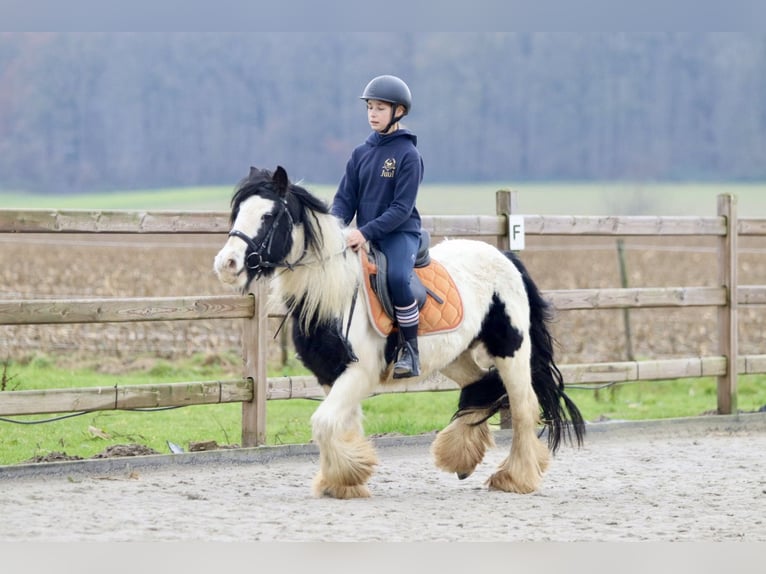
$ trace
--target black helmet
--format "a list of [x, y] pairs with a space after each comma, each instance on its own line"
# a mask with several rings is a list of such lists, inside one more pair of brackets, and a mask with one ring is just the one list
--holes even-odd
[[410, 112], [412, 101], [411, 93], [406, 83], [398, 77], [390, 75], [382, 75], [372, 79], [366, 86], [360, 99], [369, 100], [373, 99], [390, 103], [395, 105], [399, 104], [405, 107], [405, 115]]

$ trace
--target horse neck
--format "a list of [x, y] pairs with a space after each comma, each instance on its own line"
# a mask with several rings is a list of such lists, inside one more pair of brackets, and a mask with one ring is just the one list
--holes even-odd
[[[345, 247], [345, 237], [337, 219], [330, 215], [317, 214], [317, 218], [324, 241], [318, 254], [311, 250], [303, 256], [302, 264], [278, 275], [276, 288], [283, 301], [301, 302], [301, 316], [297, 318], [307, 327], [315, 316], [323, 323], [342, 316], [349, 305], [357, 285], [360, 272], [359, 258]], [[292, 261], [297, 260], [303, 252], [304, 238], [302, 228], [296, 228], [293, 235], [294, 248], [291, 253]]]

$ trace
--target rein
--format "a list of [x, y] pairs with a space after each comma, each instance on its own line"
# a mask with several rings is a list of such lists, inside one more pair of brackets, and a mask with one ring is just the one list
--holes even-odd
[[[359, 290], [359, 285], [357, 284], [356, 288], [355, 288], [350, 307], [349, 314], [346, 326], [345, 338], [348, 342], [348, 338], [356, 304], [358, 296]], [[277, 336], [282, 329], [288, 318], [293, 312], [289, 310], [283, 317], [276, 330], [272, 339], [276, 339]]]

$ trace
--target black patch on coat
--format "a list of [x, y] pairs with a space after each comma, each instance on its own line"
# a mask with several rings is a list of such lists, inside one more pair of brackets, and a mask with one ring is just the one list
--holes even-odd
[[494, 293], [489, 309], [483, 320], [477, 339], [483, 342], [491, 356], [504, 358], [513, 356], [520, 347], [523, 341], [523, 334], [513, 326], [507, 313], [505, 303], [501, 301], [497, 293]]
[[459, 410], [475, 408], [483, 408], [488, 407], [500, 399], [507, 392], [500, 376], [497, 370], [493, 368], [479, 380], [461, 389], [458, 408]]
[[303, 364], [307, 368], [314, 374], [321, 385], [327, 385], [331, 386], [346, 369], [349, 363], [358, 361], [348, 340], [343, 333], [340, 320], [336, 318], [330, 322], [311, 321], [308, 331], [304, 330], [303, 326], [297, 318], [300, 314], [300, 304], [293, 312], [293, 326], [292, 333], [293, 343], [299, 358]]

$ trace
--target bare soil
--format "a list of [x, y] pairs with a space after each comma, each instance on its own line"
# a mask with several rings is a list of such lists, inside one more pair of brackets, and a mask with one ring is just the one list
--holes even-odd
[[[153, 449], [144, 445], [134, 443], [126, 444], [113, 445], [106, 448], [101, 452], [90, 458], [97, 459], [117, 457], [154, 455], [161, 454]], [[54, 462], [84, 460], [84, 458], [74, 455], [67, 455], [66, 453], [58, 451], [54, 451], [44, 455], [36, 456], [29, 459], [24, 463], [47, 463]]]

